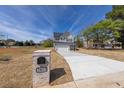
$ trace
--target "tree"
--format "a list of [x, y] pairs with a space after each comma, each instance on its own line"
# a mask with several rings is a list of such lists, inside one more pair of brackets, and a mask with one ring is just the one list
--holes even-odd
[[30, 46], [34, 46], [35, 44], [36, 43], [32, 40], [29, 41], [30, 45]]
[[30, 43], [27, 39], [24, 43], [25, 46], [30, 46]]
[[89, 41], [90, 41], [92, 37], [91, 33], [92, 35], [93, 26], [91, 26], [89, 27], [82, 32], [83, 35], [86, 40], [87, 44], [87, 47], [89, 47]]
[[24, 46], [23, 41], [16, 41], [15, 45], [18, 46], [23, 46], [23, 44]]
[[93, 34], [96, 34], [97, 38], [96, 36], [98, 42], [103, 43], [107, 42], [106, 41], [111, 39], [112, 37], [111, 32], [112, 31], [107, 28], [110, 26], [111, 22], [111, 20], [103, 20], [99, 22], [95, 25], [94, 29], [95, 27], [94, 31], [95, 30], [96, 33]]
[[123, 21], [119, 20], [114, 20], [116, 21], [112, 21], [108, 28], [108, 29], [112, 31], [114, 39], [117, 41], [120, 41], [121, 35], [120, 31], [123, 29], [124, 23]]
[[80, 47], [78, 48], [83, 47], [83, 42], [81, 42], [79, 37], [77, 35], [76, 42], [77, 47]]
[[[110, 28], [114, 30], [112, 31], [116, 30], [115, 35], [117, 34], [118, 37], [120, 33], [120, 37], [115, 39], [119, 40], [118, 41], [122, 42], [122, 47], [124, 50], [124, 6], [113, 6], [113, 7], [112, 11], [106, 14], [106, 18], [109, 19], [111, 19], [114, 23], [115, 21], [114, 26], [114, 27], [112, 27]], [[116, 24], [116, 28], [117, 28], [119, 29], [115, 29], [115, 23]], [[118, 22], [118, 20], [119, 20], [119, 21]]]
[[111, 24], [109, 20], [103, 20], [97, 23], [98, 24], [93, 25], [86, 29], [83, 33], [83, 35], [87, 42], [87, 47], [89, 45], [88, 42], [93, 42], [93, 43], [95, 46], [95, 48], [99, 48], [98, 47], [103, 45], [107, 40], [111, 39], [111, 35], [110, 34], [111, 32], [108, 28], [110, 24]]
[[92, 26], [91, 26], [84, 31], [83, 34], [85, 38], [87, 40], [87, 44], [90, 40], [93, 40], [94, 43], [103, 43], [107, 41], [107, 40], [111, 40], [119, 42], [122, 42], [122, 47], [124, 50], [124, 6], [113, 6], [113, 7], [112, 11], [106, 14], [106, 19], [103, 20]]
[[46, 47], [53, 47], [53, 40], [49, 39], [45, 40], [44, 39], [43, 46]]
[[120, 5], [116, 6], [113, 6], [113, 7], [112, 11], [107, 13], [106, 16], [107, 20], [108, 19], [116, 20], [119, 19], [123, 20], [124, 18], [124, 6]]
[[5, 46], [5, 43], [4, 42], [0, 42], [0, 46]]

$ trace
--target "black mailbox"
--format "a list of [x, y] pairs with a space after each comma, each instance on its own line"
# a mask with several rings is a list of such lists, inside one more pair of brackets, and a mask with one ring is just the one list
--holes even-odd
[[37, 65], [41, 66], [39, 67], [37, 67], [36, 70], [37, 73], [42, 73], [47, 72], [48, 68], [47, 70], [48, 63], [45, 57], [38, 57], [37, 60]]
[[37, 64], [39, 65], [46, 64], [46, 58], [44, 57], [39, 57], [37, 60]]

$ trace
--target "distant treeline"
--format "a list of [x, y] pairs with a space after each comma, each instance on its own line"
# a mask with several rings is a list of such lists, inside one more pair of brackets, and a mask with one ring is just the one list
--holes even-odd
[[38, 43], [36, 43], [32, 40], [21, 41], [17, 41], [13, 39], [8, 39], [6, 40], [0, 40], [0, 46], [4, 46], [8, 47], [13, 46], [38, 46], [49, 47], [53, 47], [53, 40], [52, 39], [48, 39], [41, 41]]
[[39, 43], [36, 43], [32, 40], [21, 41], [17, 41], [13, 39], [9, 39], [5, 40], [0, 40], [0, 46], [33, 46], [37, 44]]

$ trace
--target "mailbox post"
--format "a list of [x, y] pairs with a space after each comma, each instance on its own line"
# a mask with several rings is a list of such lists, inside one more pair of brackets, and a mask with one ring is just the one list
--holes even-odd
[[41, 87], [47, 85], [49, 85], [50, 79], [50, 69], [51, 55], [50, 57], [51, 51], [49, 50], [36, 50], [38, 51], [34, 51], [33, 56], [33, 87]]

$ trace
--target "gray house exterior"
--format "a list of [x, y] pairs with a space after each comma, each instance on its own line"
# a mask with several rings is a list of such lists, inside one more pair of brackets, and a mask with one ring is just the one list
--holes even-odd
[[67, 51], [71, 49], [71, 50], [75, 50], [73, 49], [75, 45], [73, 37], [69, 32], [60, 33], [58, 32], [54, 32], [54, 46], [55, 50]]

